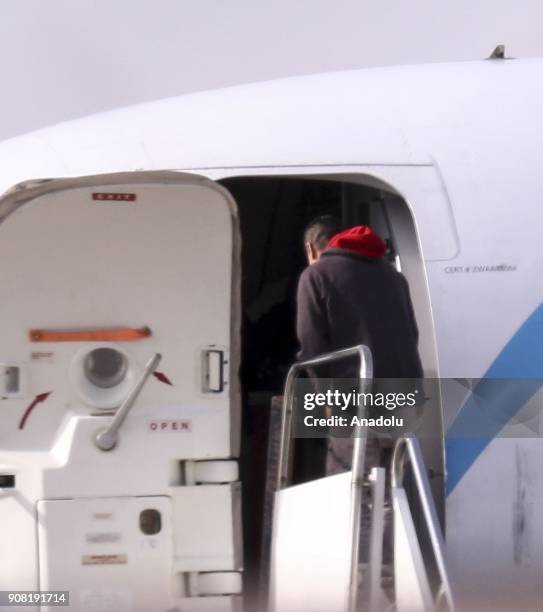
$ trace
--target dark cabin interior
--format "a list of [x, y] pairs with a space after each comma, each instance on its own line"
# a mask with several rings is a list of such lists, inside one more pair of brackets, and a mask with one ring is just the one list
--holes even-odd
[[[276, 412], [280, 410], [280, 398], [288, 369], [295, 360], [299, 348], [295, 332], [296, 288], [299, 275], [307, 264], [303, 242], [303, 232], [308, 223], [317, 216], [329, 214], [339, 217], [346, 226], [380, 222], [379, 231], [392, 247], [382, 215], [382, 192], [372, 187], [333, 180], [314, 178], [264, 177], [229, 178], [220, 182], [233, 196], [238, 206], [242, 243], [242, 358], [240, 372], [242, 391], [242, 445], [240, 462], [241, 478], [243, 483], [244, 551], [246, 586], [249, 598], [262, 600], [269, 550], [268, 532], [270, 519], [269, 489], [275, 466], [268, 456], [272, 402]], [[305, 440], [296, 456], [301, 458], [299, 481], [310, 478], [313, 471], [303, 459], [322, 452], [312, 446], [323, 441]]]

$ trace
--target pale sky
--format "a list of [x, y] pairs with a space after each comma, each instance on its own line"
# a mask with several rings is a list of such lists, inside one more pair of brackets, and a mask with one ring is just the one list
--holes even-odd
[[325, 71], [385, 65], [481, 59], [487, 56], [498, 43], [505, 43], [509, 55], [518, 57], [543, 56], [543, 2], [536, 0], [152, 0], [0, 0], [0, 69], [2, 74], [0, 140], [65, 120], [130, 104], [239, 83]]

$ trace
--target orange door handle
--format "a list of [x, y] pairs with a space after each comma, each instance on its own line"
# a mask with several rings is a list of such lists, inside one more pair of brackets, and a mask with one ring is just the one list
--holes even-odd
[[30, 330], [29, 334], [31, 342], [88, 342], [93, 341], [116, 342], [133, 341], [148, 338], [152, 333], [149, 327], [144, 327], [140, 328], [111, 328], [88, 330], [73, 330], [69, 331], [34, 329]]

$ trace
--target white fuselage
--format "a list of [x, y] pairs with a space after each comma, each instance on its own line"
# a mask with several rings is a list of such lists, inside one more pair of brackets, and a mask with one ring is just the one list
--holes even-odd
[[[429, 297], [432, 332], [421, 349], [427, 376], [466, 379], [490, 378], [543, 379], [543, 258], [541, 244], [543, 175], [540, 148], [543, 137], [543, 60], [491, 61], [473, 63], [365, 70], [289, 79], [169, 99], [71, 122], [8, 141], [0, 146], [0, 193], [24, 181], [32, 194], [32, 181], [123, 173], [116, 185], [130, 185], [134, 173], [171, 170], [203, 176], [208, 190], [214, 181], [231, 177], [268, 176], [322, 177], [388, 186], [408, 203], [413, 218], [424, 263], [424, 278], [412, 281]], [[459, 585], [459, 601], [502, 603], [506, 610], [518, 599], [543, 602], [543, 529], [537, 517], [543, 509], [543, 476], [539, 467], [543, 457], [536, 390], [519, 405], [514, 417], [531, 401], [533, 410], [523, 419], [500, 418], [485, 442], [474, 442], [468, 434], [470, 414], [445, 413], [446, 428], [459, 432], [446, 458], [449, 483], [446, 507], [446, 540], [453, 581]], [[1, 447], [0, 465], [16, 464], [26, 452], [43, 453], [45, 463], [69, 452], [52, 429], [51, 437], [39, 436]], [[0, 338], [0, 362], [26, 362], [28, 349], [15, 332]], [[236, 454], [230, 445], [231, 430], [222, 422], [220, 435], [210, 444], [206, 457], [228, 459]], [[216, 320], [217, 332], [193, 341], [194, 347], [228, 343], [229, 326]], [[41, 299], [47, 288], [25, 285], [24, 279], [14, 286], [28, 300]], [[214, 317], [181, 305], [196, 331]], [[89, 479], [88, 466], [78, 465], [71, 473], [74, 491]], [[79, 246], [66, 243], [58, 253], [51, 244], [50, 263], [60, 267], [63, 254]], [[44, 315], [33, 325], [41, 327], [79, 324]], [[37, 588], [37, 570], [30, 568], [17, 588]], [[230, 558], [207, 570], [237, 570], [234, 552], [229, 549]], [[26, 240], [36, 240], [47, 252], [47, 241], [30, 223]], [[31, 275], [33, 261], [9, 261], [9, 277], [21, 266]], [[35, 474], [30, 499], [41, 500], [45, 494]], [[164, 420], [185, 418], [174, 411], [168, 415], [167, 400], [161, 400]], [[164, 476], [164, 486], [145, 494], [166, 495], [173, 482]], [[126, 249], [146, 236], [117, 237]], [[10, 223], [9, 204], [0, 204], [0, 219]], [[30, 327], [32, 310], [24, 305], [22, 319]], [[84, 435], [84, 419], [69, 435]], [[134, 309], [134, 318], [145, 325], [143, 310]], [[118, 480], [109, 482], [108, 495], [115, 495]], [[197, 377], [188, 365], [178, 376]], [[172, 250], [165, 265], [173, 266], [178, 255]], [[137, 261], [137, 268], [151, 272], [144, 258]], [[183, 459], [202, 459], [193, 448]], [[214, 285], [214, 299], [228, 289]], [[176, 457], [165, 447], [159, 451], [173, 461]], [[188, 285], [198, 282], [187, 267]], [[45, 457], [54, 439], [58, 448]], [[213, 271], [212, 283], [225, 276]], [[0, 498], [1, 517], [7, 501]], [[1, 561], [9, 566], [11, 553]], [[136, 485], [131, 494], [143, 495]], [[130, 295], [130, 303], [143, 296]], [[101, 184], [99, 178], [84, 184]]]

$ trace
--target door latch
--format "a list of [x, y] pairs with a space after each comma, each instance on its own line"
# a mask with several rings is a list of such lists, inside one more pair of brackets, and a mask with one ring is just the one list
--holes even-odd
[[221, 393], [224, 389], [226, 385], [224, 367], [226, 364], [224, 350], [217, 348], [207, 348], [202, 351], [202, 391], [205, 393]]

